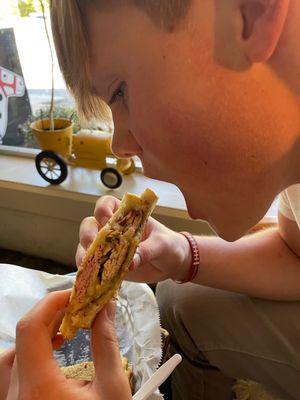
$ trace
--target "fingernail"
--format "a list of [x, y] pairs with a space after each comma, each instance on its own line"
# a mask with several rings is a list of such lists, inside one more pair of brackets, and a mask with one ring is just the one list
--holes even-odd
[[133, 261], [133, 269], [134, 269], [138, 268], [141, 262], [141, 258], [139, 254], [137, 252], [134, 256]]
[[103, 226], [108, 222], [109, 218], [107, 217], [102, 217], [99, 222], [101, 226]]
[[106, 309], [107, 316], [113, 323], [115, 319], [116, 307], [115, 301], [111, 301], [107, 304]]

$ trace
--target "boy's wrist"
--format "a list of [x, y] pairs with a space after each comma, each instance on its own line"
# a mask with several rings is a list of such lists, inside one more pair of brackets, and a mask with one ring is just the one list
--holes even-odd
[[178, 240], [177, 245], [179, 260], [174, 272], [174, 276], [172, 276], [172, 279], [176, 281], [181, 282], [185, 280], [189, 273], [192, 261], [192, 254], [189, 242], [183, 234], [179, 233], [177, 234], [177, 238]]

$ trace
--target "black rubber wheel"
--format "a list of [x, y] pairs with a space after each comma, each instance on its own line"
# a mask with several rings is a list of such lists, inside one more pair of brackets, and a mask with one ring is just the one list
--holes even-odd
[[123, 180], [121, 175], [116, 169], [112, 168], [106, 168], [102, 170], [101, 173], [100, 177], [103, 184], [107, 187], [111, 189], [115, 189], [120, 187], [122, 183]]
[[67, 178], [68, 172], [68, 168], [66, 163], [61, 156], [54, 152], [50, 151], [43, 151], [37, 155], [35, 159], [36, 168], [41, 177], [48, 182], [54, 185], [57, 185], [63, 182]]

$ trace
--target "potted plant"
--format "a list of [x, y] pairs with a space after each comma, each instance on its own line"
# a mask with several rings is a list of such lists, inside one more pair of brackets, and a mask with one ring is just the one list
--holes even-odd
[[[49, 107], [42, 106], [32, 114], [29, 117], [23, 124], [18, 126], [19, 134], [24, 136], [25, 142], [25, 147], [38, 148], [36, 136], [32, 128], [33, 123], [38, 121], [45, 120], [49, 114]], [[71, 107], [67, 105], [55, 105], [53, 111], [53, 115], [54, 119], [67, 119], [73, 122], [73, 134], [76, 134], [81, 129], [85, 127], [83, 123], [80, 119], [74, 107]], [[88, 124], [87, 128], [94, 129], [98, 129], [98, 125], [96, 128], [93, 124], [91, 127]]]

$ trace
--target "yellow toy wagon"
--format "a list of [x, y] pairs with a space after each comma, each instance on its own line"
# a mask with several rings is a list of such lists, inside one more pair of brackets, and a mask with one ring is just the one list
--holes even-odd
[[77, 166], [92, 169], [101, 170], [100, 179], [105, 186], [112, 189], [118, 188], [122, 183], [122, 174], [126, 175], [135, 171], [135, 165], [133, 159], [116, 159], [116, 167], [108, 167], [107, 158], [110, 157], [117, 158], [112, 154], [111, 146], [112, 134], [107, 132], [84, 130], [79, 131], [77, 134], [73, 134], [73, 125], [70, 120], [61, 118], [62, 119], [55, 119], [55, 130], [50, 132], [50, 124], [49, 119], [39, 120], [32, 123], [31, 128], [36, 137], [42, 151], [36, 157], [35, 162], [37, 170], [41, 177], [51, 184], [57, 185], [65, 181], [68, 175], [68, 165]]

